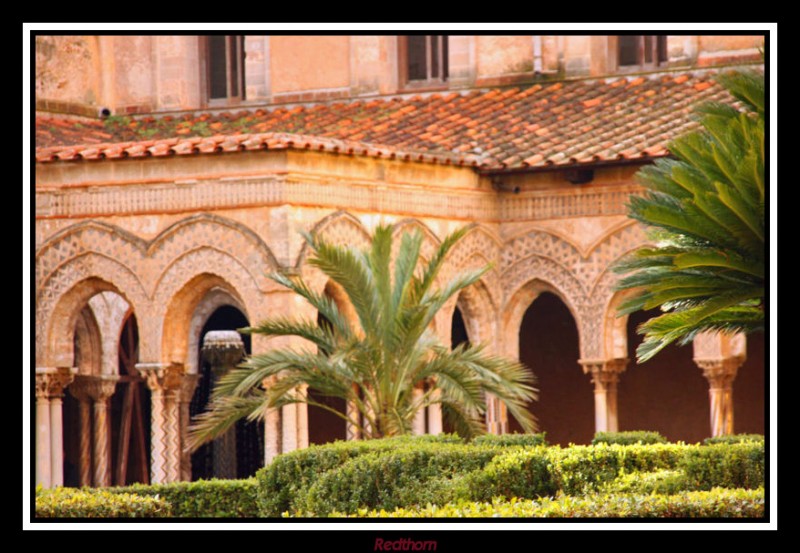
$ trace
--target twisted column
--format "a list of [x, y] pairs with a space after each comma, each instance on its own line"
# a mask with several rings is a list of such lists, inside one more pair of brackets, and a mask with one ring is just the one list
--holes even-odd
[[88, 393], [87, 375], [76, 375], [74, 381], [68, 388], [70, 393], [79, 403], [79, 482], [80, 486], [92, 486], [92, 429], [91, 398]]
[[180, 480], [185, 481], [191, 481], [192, 476], [191, 461], [191, 455], [186, 447], [188, 443], [188, 428], [190, 424], [190, 404], [199, 380], [199, 374], [185, 374], [181, 379], [179, 394], [180, 460]]
[[609, 360], [579, 360], [585, 374], [590, 374], [594, 385], [595, 409], [595, 432], [618, 432], [617, 399], [617, 386], [620, 374], [626, 369], [628, 359], [613, 359]]
[[63, 485], [63, 434], [62, 421], [63, 415], [62, 400], [64, 388], [70, 384], [77, 372], [77, 368], [63, 367], [56, 368], [36, 368], [36, 412], [37, 416], [36, 451], [36, 482], [44, 487], [54, 487]]
[[180, 474], [179, 469], [180, 465], [179, 434], [177, 411], [177, 397], [180, 389], [184, 368], [179, 364], [171, 364], [139, 363], [135, 367], [145, 379], [151, 392], [151, 483], [160, 483], [178, 481]]
[[93, 480], [94, 486], [111, 486], [111, 470], [109, 411], [109, 398], [113, 395], [118, 379], [116, 375], [88, 376], [83, 380], [87, 395], [93, 400], [93, 465], [94, 469]]

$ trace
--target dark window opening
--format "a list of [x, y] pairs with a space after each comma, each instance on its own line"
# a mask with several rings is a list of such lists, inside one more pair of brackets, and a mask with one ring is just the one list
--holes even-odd
[[658, 66], [668, 61], [667, 48], [667, 37], [662, 35], [660, 36], [651, 35], [645, 36], [624, 35], [618, 37], [617, 50], [619, 67], [646, 66]]
[[446, 82], [448, 77], [448, 37], [443, 35], [417, 35], [401, 37], [400, 43], [402, 80], [407, 85], [417, 85], [421, 83], [430, 84], [440, 84]]
[[244, 36], [223, 36], [208, 36], [206, 41], [207, 49], [207, 66], [208, 98], [210, 102], [225, 101], [240, 101], [244, 99]]

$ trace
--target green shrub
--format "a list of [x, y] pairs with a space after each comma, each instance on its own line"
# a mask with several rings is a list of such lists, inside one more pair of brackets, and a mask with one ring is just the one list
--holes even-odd
[[51, 490], [37, 490], [35, 501], [35, 517], [40, 518], [158, 518], [171, 516], [170, 505], [162, 499], [151, 497], [146, 497], [125, 493], [114, 493], [107, 490], [86, 488], [82, 489], [68, 488], [56, 488]]
[[517, 497], [534, 498], [555, 494], [558, 488], [551, 465], [552, 461], [547, 449], [541, 446], [536, 448], [512, 450], [497, 456], [482, 470], [474, 472], [466, 477], [469, 493], [468, 498], [485, 502], [495, 497]]
[[298, 497], [296, 507], [301, 511], [312, 513], [316, 516], [325, 515], [334, 510], [352, 511], [362, 507], [390, 509], [402, 506], [446, 502], [461, 490], [461, 484], [445, 481], [481, 468], [502, 450], [494, 447], [453, 444], [416, 444], [391, 451], [375, 452], [355, 458], [324, 474], [309, 488], [304, 505]]
[[348, 514], [332, 513], [338, 517], [397, 518], [411, 517], [434, 518], [458, 518], [471, 517], [486, 518], [509, 517], [540, 518], [764, 518], [764, 490], [740, 490], [715, 489], [710, 491], [688, 492], [671, 495], [602, 494], [584, 497], [563, 496], [555, 499], [495, 501], [491, 502], [472, 502], [463, 500], [442, 506], [429, 505], [423, 508], [402, 508], [394, 511], [361, 509]]
[[667, 439], [657, 432], [651, 431], [624, 431], [622, 432], [597, 432], [592, 441], [592, 445], [603, 444], [616, 444], [623, 445], [646, 444], [655, 444], [668, 443]]
[[171, 505], [172, 516], [180, 517], [204, 518], [208, 517], [241, 518], [257, 517], [257, 484], [254, 478], [238, 480], [220, 480], [216, 479], [151, 485], [137, 484], [125, 487], [109, 488], [109, 493], [126, 494], [135, 494], [139, 496], [158, 496]]
[[326, 472], [339, 466], [353, 458], [374, 452], [389, 451], [405, 446], [416, 444], [462, 443], [462, 439], [453, 433], [440, 435], [406, 436], [376, 440], [356, 441], [339, 441], [328, 444], [313, 446], [278, 456], [271, 464], [259, 471], [256, 476], [258, 484], [257, 503], [260, 517], [278, 517], [286, 510], [297, 510], [295, 498], [305, 499], [308, 487]]
[[533, 499], [554, 494], [559, 491], [572, 496], [596, 491], [602, 486], [614, 480], [621, 474], [635, 471], [648, 472], [660, 469], [670, 469], [675, 467], [689, 446], [676, 444], [635, 445], [630, 446], [600, 444], [596, 446], [571, 446], [567, 448], [553, 447], [505, 451], [499, 455], [481, 471], [468, 477], [472, 499], [486, 501], [494, 497], [517, 497]]
[[764, 436], [759, 434], [738, 434], [734, 435], [728, 435], [706, 438], [703, 443], [706, 445], [721, 444], [731, 444], [755, 441], [760, 442], [764, 442]]
[[678, 467], [685, 475], [690, 486], [699, 490], [707, 490], [715, 487], [738, 488], [756, 488], [764, 485], [764, 441], [727, 444], [717, 444], [694, 447], [688, 450]]
[[690, 491], [689, 484], [682, 472], [673, 470], [660, 470], [652, 472], [634, 472], [623, 474], [601, 488], [602, 493], [654, 494], [670, 495], [685, 491]]
[[502, 447], [520, 446], [531, 447], [547, 445], [545, 432], [534, 434], [524, 434], [516, 433], [499, 435], [487, 434], [476, 437], [472, 442], [474, 445], [492, 445]]

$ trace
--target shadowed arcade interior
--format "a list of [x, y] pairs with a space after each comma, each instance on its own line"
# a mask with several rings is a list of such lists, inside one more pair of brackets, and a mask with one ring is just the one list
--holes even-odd
[[[519, 360], [536, 374], [539, 400], [532, 403], [529, 408], [537, 418], [540, 431], [546, 431], [548, 443], [564, 445], [571, 443], [588, 444], [594, 435], [594, 409], [592, 385], [588, 376], [584, 375], [578, 361], [580, 357], [578, 333], [574, 318], [568, 308], [558, 296], [547, 291], [538, 296], [528, 308], [522, 320], [519, 336]], [[523, 432], [522, 428], [513, 417], [509, 415], [509, 432]]]

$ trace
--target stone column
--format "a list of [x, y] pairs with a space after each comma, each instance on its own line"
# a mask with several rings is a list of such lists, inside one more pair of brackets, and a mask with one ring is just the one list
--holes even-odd
[[739, 358], [729, 358], [727, 359], [695, 359], [696, 364], [702, 369], [704, 376], [709, 382], [710, 418], [711, 436], [717, 436], [734, 434], [733, 383], [739, 367], [744, 361]]
[[190, 404], [199, 379], [199, 374], [184, 374], [181, 380], [179, 395], [180, 437], [180, 480], [185, 481], [191, 481], [192, 476], [191, 463], [191, 455], [187, 448], [188, 440], [188, 430], [190, 423]]
[[109, 398], [113, 395], [118, 379], [116, 375], [97, 376], [85, 377], [86, 389], [87, 393], [93, 402], [93, 470], [93, 485], [99, 487], [111, 485], [111, 464], [109, 412]]
[[77, 372], [77, 368], [63, 367], [56, 368], [36, 368], [37, 431], [36, 442], [37, 447], [36, 456], [36, 475], [37, 483], [45, 487], [54, 487], [63, 485], [63, 433], [62, 422], [63, 414], [62, 399], [64, 390], [72, 381]]
[[177, 426], [177, 405], [176, 397], [180, 389], [183, 373], [183, 366], [179, 364], [138, 363], [135, 367], [145, 379], [151, 392], [151, 483], [164, 483], [178, 480], [180, 472], [179, 430]]
[[285, 405], [281, 408], [281, 419], [282, 453], [287, 453], [296, 449], [298, 445], [297, 442], [297, 403], [293, 403]]
[[[356, 440], [361, 439], [361, 429], [357, 424], [352, 424], [348, 421], [346, 424], [346, 440]], [[354, 421], [358, 421], [360, 418], [360, 413], [355, 402], [349, 401], [346, 405], [346, 414], [348, 418]], [[353, 387], [357, 389], [357, 384]]]
[[[297, 404], [298, 423], [298, 448], [303, 449], [309, 446], [308, 410], [308, 404], [304, 402]], [[299, 393], [303, 398], [307, 398], [307, 385], [303, 385]]]
[[694, 361], [701, 369], [705, 378], [709, 381], [710, 421], [711, 436], [719, 436], [734, 433], [733, 383], [739, 367], [743, 364], [746, 358], [746, 337], [742, 334], [731, 334], [715, 332], [706, 332], [698, 334], [693, 343], [694, 353]]
[[[426, 421], [425, 412], [425, 408], [421, 407], [416, 413], [412, 422], [412, 435], [420, 435], [425, 434], [425, 425]], [[421, 400], [424, 394], [424, 390], [420, 387], [416, 387], [413, 391], [413, 397], [412, 401], [415, 403]]]
[[628, 359], [613, 359], [611, 360], [580, 360], [584, 373], [591, 375], [594, 385], [595, 407], [595, 432], [618, 432], [617, 401], [617, 385], [620, 373], [625, 370]]
[[488, 433], [498, 435], [507, 433], [508, 429], [506, 406], [498, 400], [494, 394], [486, 393], [486, 424]]
[[72, 396], [76, 398], [79, 403], [79, 423], [80, 427], [79, 434], [80, 441], [79, 462], [79, 482], [80, 486], [92, 486], [92, 431], [91, 398], [88, 392], [88, 384], [87, 380], [92, 377], [84, 375], [77, 375], [68, 389]]
[[[275, 457], [281, 453], [282, 438], [281, 437], [281, 410], [273, 408], [267, 411], [264, 422], [265, 426], [264, 441], [264, 466], [269, 465]], [[277, 378], [273, 376], [262, 380], [262, 386], [266, 392]]]
[[[245, 353], [244, 344], [239, 333], [234, 330], [209, 331], [204, 338], [202, 350], [203, 359], [210, 365], [216, 381], [222, 378], [235, 366], [241, 361]], [[236, 429], [235, 424], [212, 442], [214, 475], [220, 478], [237, 478]]]
[[[428, 433], [434, 435], [441, 434], [443, 430], [442, 408], [440, 403], [433, 403], [428, 406], [427, 419], [428, 417]], [[432, 394], [432, 400], [435, 401], [439, 399], [440, 395], [440, 390], [434, 390]]]

